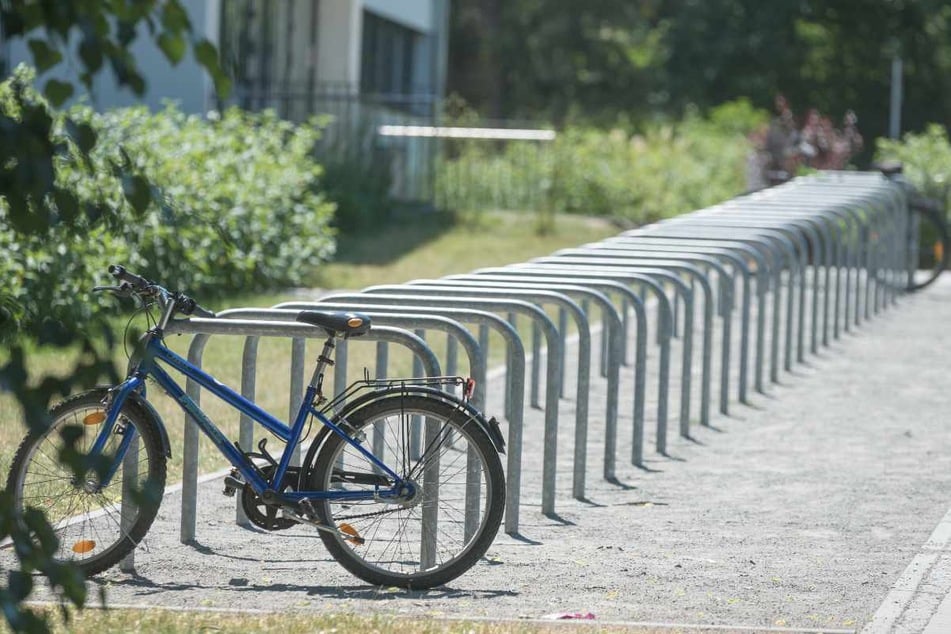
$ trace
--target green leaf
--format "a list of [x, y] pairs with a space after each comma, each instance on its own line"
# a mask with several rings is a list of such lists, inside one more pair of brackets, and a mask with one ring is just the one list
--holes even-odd
[[51, 47], [46, 41], [39, 39], [29, 39], [28, 44], [31, 51], [35, 66], [41, 74], [61, 62], [63, 58], [61, 53], [56, 49]]
[[133, 208], [136, 213], [140, 215], [144, 213], [152, 199], [151, 186], [148, 180], [140, 174], [131, 175], [127, 174], [122, 179], [122, 187], [124, 196]]
[[78, 49], [80, 59], [90, 75], [93, 75], [101, 69], [104, 58], [104, 53], [102, 45], [98, 38], [86, 35], [81, 42]]
[[128, 51], [117, 49], [109, 51], [109, 60], [112, 67], [115, 78], [119, 86], [126, 86], [130, 88], [136, 96], [140, 97], [145, 93], [146, 87], [145, 81], [138, 69], [135, 60]]
[[212, 78], [216, 91], [220, 97], [225, 98], [230, 94], [231, 86], [231, 80], [226, 76], [221, 67], [218, 52], [215, 46], [205, 38], [193, 44], [193, 52], [196, 59], [206, 70]]
[[66, 224], [73, 224], [79, 215], [79, 202], [75, 194], [68, 190], [61, 188], [57, 188], [53, 193], [53, 197], [59, 216]]
[[130, 20], [120, 20], [117, 25], [116, 34], [116, 39], [121, 47], [126, 48], [135, 40], [137, 33], [137, 23]]
[[76, 122], [74, 119], [67, 119], [65, 124], [67, 132], [76, 144], [78, 148], [84, 155], [88, 155], [95, 146], [97, 139], [97, 135], [92, 126], [87, 123]]
[[44, 94], [51, 104], [57, 107], [61, 106], [64, 102], [72, 96], [74, 92], [74, 86], [70, 83], [55, 79], [50, 79], [45, 85], [44, 90]]
[[191, 27], [187, 12], [177, 0], [170, 0], [163, 5], [161, 21], [162, 25], [166, 30], [175, 33], [187, 30]]
[[194, 43], [193, 50], [196, 60], [210, 72], [213, 69], [218, 67], [218, 52], [214, 45], [206, 39], [203, 39]]
[[184, 56], [186, 48], [186, 43], [185, 39], [181, 34], [165, 31], [158, 36], [157, 43], [167, 59], [174, 65], [178, 64]]
[[232, 84], [231, 80], [222, 73], [214, 76], [213, 77], [216, 92], [219, 98], [224, 99], [230, 95]]

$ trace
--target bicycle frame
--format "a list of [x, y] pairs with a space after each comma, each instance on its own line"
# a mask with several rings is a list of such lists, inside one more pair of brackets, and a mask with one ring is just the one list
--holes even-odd
[[[283, 503], [293, 503], [308, 499], [360, 500], [398, 498], [406, 492], [406, 487], [414, 485], [402, 478], [313, 406], [319, 390], [313, 383], [308, 386], [293, 424], [289, 426], [199, 368], [166, 347], [159, 333], [149, 332], [144, 339], [142, 359], [126, 380], [114, 388], [114, 395], [106, 419], [90, 453], [94, 455], [101, 453], [116, 424], [123, 404], [130, 394], [139, 390], [144, 394], [147, 376], [153, 378], [197, 425], [259, 495], [272, 488], [272, 483], [280, 483], [288, 472], [292, 451], [284, 450], [270, 483], [265, 479], [256, 465], [231, 441], [221, 431], [161, 366], [159, 361], [190, 378], [237, 410], [253, 419], [292, 448], [298, 444], [309, 416], [313, 416], [357, 450], [394, 483], [390, 488], [371, 491], [295, 491], [275, 494], [276, 499]], [[134, 437], [130, 434], [123, 437], [112, 465], [98, 486], [105, 487], [111, 481]]]

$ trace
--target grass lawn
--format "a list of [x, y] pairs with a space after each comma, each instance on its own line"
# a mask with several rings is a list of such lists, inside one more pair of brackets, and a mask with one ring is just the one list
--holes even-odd
[[399, 283], [418, 278], [433, 278], [453, 274], [466, 273], [478, 268], [519, 262], [551, 253], [556, 250], [599, 240], [618, 233], [618, 229], [602, 218], [563, 215], [557, 217], [552, 231], [541, 235], [537, 232], [535, 215], [498, 212], [484, 212], [477, 215], [464, 215], [454, 223], [438, 215], [428, 215], [385, 227], [373, 235], [356, 237], [340, 236], [335, 262], [320, 267], [310, 279], [314, 287], [356, 289], [375, 284]]
[[[185, 632], [207, 632], [243, 634], [250, 632], [265, 634], [355, 633], [368, 634], [541, 634], [588, 631], [593, 625], [597, 632], [652, 634], [671, 631], [670, 629], [610, 626], [597, 626], [597, 621], [558, 621], [550, 624], [534, 622], [493, 622], [383, 616], [340, 615], [320, 613], [304, 614], [245, 614], [207, 611], [201, 612], [186, 612], [156, 609], [146, 610], [111, 610], [89, 609], [73, 614], [68, 624], [64, 624], [53, 614], [54, 632], [68, 632], [76, 634], [98, 634], [102, 632], [153, 632], [159, 634]], [[0, 632], [6, 631], [0, 624]]]

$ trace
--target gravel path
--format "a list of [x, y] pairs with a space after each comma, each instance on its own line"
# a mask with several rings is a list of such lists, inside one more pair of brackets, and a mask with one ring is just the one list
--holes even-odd
[[[559, 613], [593, 613], [599, 621], [701, 623], [710, 625], [859, 630], [868, 622], [906, 566], [951, 505], [951, 435], [948, 424], [951, 399], [951, 277], [946, 276], [934, 289], [909, 297], [796, 368], [750, 406], [732, 404], [731, 416], [713, 416], [711, 428], [692, 427], [692, 439], [677, 438], [672, 420], [669, 457], [648, 452], [647, 469], [634, 468], [619, 458], [618, 484], [599, 479], [601, 447], [598, 431], [605, 387], [600, 378], [592, 381], [592, 429], [586, 501], [570, 499], [572, 388], [562, 407], [557, 518], [539, 513], [542, 412], [529, 410], [525, 430], [524, 484], [520, 536], [499, 535], [486, 560], [447, 587], [424, 593], [366, 587], [332, 561], [311, 531], [293, 529], [274, 536], [233, 526], [233, 500], [220, 495], [220, 479], [201, 485], [196, 544], [178, 543], [179, 494], [168, 495], [144, 545], [137, 551], [135, 576], [111, 571], [101, 577], [110, 603], [212, 608], [281, 609], [468, 617], [537, 618]], [[630, 435], [630, 371], [622, 378], [621, 436]], [[629, 444], [621, 443], [619, 457], [629, 455]]]

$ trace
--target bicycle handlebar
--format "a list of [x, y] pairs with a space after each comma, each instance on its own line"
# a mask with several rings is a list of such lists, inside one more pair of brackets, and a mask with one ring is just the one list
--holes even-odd
[[187, 316], [195, 315], [200, 317], [211, 318], [216, 317], [215, 313], [203, 307], [193, 299], [181, 292], [170, 292], [165, 288], [129, 271], [122, 266], [113, 264], [108, 267], [108, 272], [121, 283], [117, 286], [100, 286], [94, 287], [93, 291], [110, 291], [123, 296], [139, 295], [145, 297], [158, 297], [163, 306], [168, 302], [173, 302], [175, 311]]

